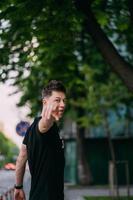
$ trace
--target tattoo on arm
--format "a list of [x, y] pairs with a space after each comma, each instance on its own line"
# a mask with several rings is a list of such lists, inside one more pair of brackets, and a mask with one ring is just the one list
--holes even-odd
[[16, 177], [16, 184], [19, 185], [23, 184], [23, 179], [25, 171], [26, 164], [27, 158], [27, 150], [26, 145], [22, 144], [22, 147], [21, 147], [19, 155], [16, 162], [16, 169], [15, 173]]

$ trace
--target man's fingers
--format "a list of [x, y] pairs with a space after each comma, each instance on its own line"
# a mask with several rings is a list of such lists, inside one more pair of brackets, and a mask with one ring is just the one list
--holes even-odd
[[44, 115], [43, 116], [46, 120], [48, 117], [50, 107], [48, 104], [45, 108]]
[[47, 108], [45, 113], [45, 117], [48, 121], [52, 115], [53, 109], [55, 109], [53, 104], [49, 105], [47, 105]]
[[53, 109], [53, 105], [49, 105], [49, 110], [48, 108], [47, 116], [46, 116], [48, 120], [50, 119]]
[[[43, 115], [42, 115], [45, 119], [49, 120], [51, 117], [52, 115], [53, 117], [53, 112], [57, 112], [58, 106], [58, 104], [56, 103], [51, 104], [45, 105], [45, 108], [43, 110]], [[54, 117], [55, 119], [55, 116]]]
[[47, 107], [45, 106], [43, 106], [42, 115], [44, 118], [45, 114]]

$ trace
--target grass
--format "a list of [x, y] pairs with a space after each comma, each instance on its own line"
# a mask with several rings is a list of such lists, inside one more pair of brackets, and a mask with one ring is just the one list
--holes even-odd
[[[112, 200], [112, 198], [110, 197], [84, 197], [85, 200]], [[133, 200], [133, 197], [127, 198], [129, 197], [119, 197], [119, 200]], [[117, 198], [115, 199], [117, 200]]]

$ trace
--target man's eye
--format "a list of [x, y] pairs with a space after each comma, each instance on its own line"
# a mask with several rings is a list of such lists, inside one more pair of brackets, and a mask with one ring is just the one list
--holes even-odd
[[54, 100], [57, 102], [60, 102], [60, 100], [58, 99]]

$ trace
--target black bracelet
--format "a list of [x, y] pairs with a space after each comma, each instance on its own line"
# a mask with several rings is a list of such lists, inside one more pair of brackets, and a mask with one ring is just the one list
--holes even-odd
[[23, 187], [23, 185], [14, 185], [14, 188], [17, 189], [22, 189]]

